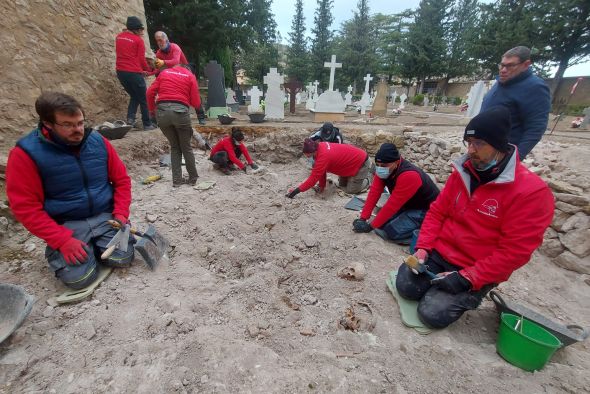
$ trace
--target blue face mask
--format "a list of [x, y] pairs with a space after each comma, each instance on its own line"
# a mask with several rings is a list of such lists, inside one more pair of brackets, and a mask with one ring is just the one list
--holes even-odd
[[379, 178], [383, 179], [387, 179], [389, 177], [390, 173], [390, 169], [387, 167], [383, 167], [377, 166], [376, 169], [376, 174]]
[[487, 164], [482, 167], [479, 168], [474, 166], [474, 167], [477, 171], [482, 172], [487, 170], [497, 165], [497, 161], [498, 160], [494, 159]]
[[165, 53], [168, 53], [170, 49], [170, 43], [169, 41], [165, 44], [167, 45], [163, 48], [160, 49]]

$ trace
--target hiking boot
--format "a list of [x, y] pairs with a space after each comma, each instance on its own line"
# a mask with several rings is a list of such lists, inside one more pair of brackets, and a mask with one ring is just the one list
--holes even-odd
[[144, 125], [143, 128], [144, 131], [149, 131], [157, 129], [157, 126], [154, 125], [150, 123], [151, 124]]

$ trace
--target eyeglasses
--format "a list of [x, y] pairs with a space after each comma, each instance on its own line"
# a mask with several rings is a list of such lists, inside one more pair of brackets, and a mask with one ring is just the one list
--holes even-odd
[[505, 68], [509, 70], [523, 63], [524, 62], [518, 62], [520, 63], [515, 63], [509, 64], [499, 63], [498, 65], [498, 69], [501, 70], [503, 68]]
[[75, 124], [67, 122], [65, 123], [59, 123], [55, 122], [54, 124], [60, 126], [65, 129], [68, 130], [84, 127], [85, 120], [82, 120], [82, 121], [75, 123]]
[[487, 142], [477, 139], [474, 139], [470, 140], [463, 140], [463, 145], [466, 147], [472, 146], [475, 148], [474, 149], [478, 150], [483, 147], [487, 145]]

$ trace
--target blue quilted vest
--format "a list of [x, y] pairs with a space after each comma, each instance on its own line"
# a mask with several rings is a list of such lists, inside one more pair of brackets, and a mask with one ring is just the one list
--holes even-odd
[[47, 139], [38, 128], [16, 142], [18, 146], [24, 150], [36, 164], [42, 181], [45, 200], [44, 209], [51, 217], [59, 223], [71, 220], [81, 220], [105, 212], [111, 212], [113, 208], [113, 188], [108, 179], [108, 158], [106, 146], [102, 136], [94, 131], [88, 131], [77, 153], [70, 148]]

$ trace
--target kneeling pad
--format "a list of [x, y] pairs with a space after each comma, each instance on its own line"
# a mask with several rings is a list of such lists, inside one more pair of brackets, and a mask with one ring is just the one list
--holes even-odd
[[85, 288], [77, 290], [71, 289], [66, 291], [55, 298], [55, 301], [59, 304], [64, 304], [76, 302], [80, 301], [86, 298], [92, 294], [98, 285], [108, 277], [111, 272], [112, 272], [113, 268], [104, 266], [100, 266], [100, 270], [97, 279], [90, 285]]
[[434, 330], [424, 325], [419, 319], [417, 310], [418, 306], [418, 301], [408, 300], [402, 297], [398, 292], [395, 285], [397, 275], [397, 271], [391, 271], [386, 279], [386, 283], [388, 288], [399, 305], [400, 314], [403, 324], [414, 329], [419, 333], [425, 336]]

